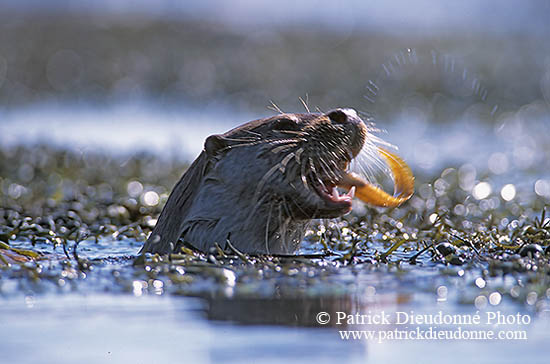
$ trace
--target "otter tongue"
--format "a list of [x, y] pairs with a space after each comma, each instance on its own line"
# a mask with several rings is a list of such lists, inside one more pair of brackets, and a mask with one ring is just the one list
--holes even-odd
[[371, 184], [363, 179], [358, 175], [354, 173], [346, 173], [338, 186], [344, 188], [349, 188], [356, 187], [355, 195], [364, 202], [375, 206], [384, 207], [395, 207], [400, 205], [409, 199], [412, 195], [414, 191], [414, 177], [408, 165], [398, 156], [384, 149], [379, 148], [379, 152], [386, 160], [390, 168], [394, 178], [394, 196], [391, 196], [380, 188]]

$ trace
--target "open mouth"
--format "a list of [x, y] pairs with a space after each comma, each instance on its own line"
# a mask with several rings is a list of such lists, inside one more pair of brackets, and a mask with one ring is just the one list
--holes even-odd
[[333, 209], [351, 210], [352, 200], [355, 196], [356, 186], [351, 186], [348, 192], [344, 194], [340, 194], [336, 185], [327, 184], [325, 185], [319, 186], [316, 188], [316, 192], [327, 205], [335, 208]]
[[[314, 186], [315, 191], [325, 205], [325, 209], [336, 215], [342, 215], [351, 211], [353, 198], [356, 197], [362, 201], [372, 206], [381, 207], [396, 207], [407, 201], [414, 194], [414, 177], [410, 168], [400, 157], [382, 148], [378, 148], [378, 152], [383, 157], [390, 168], [394, 182], [394, 192], [392, 196], [377, 186], [372, 184], [357, 174], [347, 171], [348, 163], [342, 163], [341, 167], [342, 169], [341, 176], [338, 181], [333, 181], [329, 179], [323, 180]], [[347, 193], [341, 193], [340, 189], [347, 190]]]
[[[352, 173], [345, 173], [342, 179], [337, 183], [338, 187], [346, 188], [351, 190], [355, 187], [355, 193], [360, 200], [371, 205], [379, 207], [396, 207], [407, 201], [414, 194], [414, 176], [410, 168], [400, 157], [395, 154], [390, 152], [386, 149], [378, 148], [378, 152], [383, 157], [390, 168], [394, 181], [394, 195], [390, 195], [380, 188], [368, 182], [356, 174]], [[331, 193], [334, 198], [334, 193], [338, 194], [338, 191]], [[343, 195], [349, 197], [349, 192], [348, 195]]]
[[[335, 184], [326, 182], [316, 187], [317, 193], [326, 204], [336, 210], [342, 210], [350, 212], [352, 204], [352, 199], [356, 196], [364, 202], [377, 207], [396, 207], [407, 201], [411, 197], [414, 192], [414, 177], [410, 168], [399, 156], [384, 149], [380, 148], [378, 150], [389, 166], [394, 180], [394, 194], [390, 195], [379, 187], [372, 184], [365, 180], [357, 174], [349, 172], [344, 172], [340, 181]], [[340, 194], [338, 188], [348, 189], [348, 193]]]
[[[352, 201], [355, 195], [356, 187], [351, 185], [344, 188], [332, 179], [327, 178], [320, 181], [314, 188], [317, 194], [330, 210], [343, 211], [344, 214], [352, 210]], [[338, 165], [342, 176], [349, 174], [348, 170], [349, 164], [348, 160], [343, 160], [336, 164]], [[338, 188], [346, 189], [349, 192], [341, 194]], [[350, 160], [354, 157], [350, 156], [349, 160]]]

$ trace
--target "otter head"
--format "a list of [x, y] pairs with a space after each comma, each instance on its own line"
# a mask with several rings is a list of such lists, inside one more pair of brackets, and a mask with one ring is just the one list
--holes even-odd
[[209, 136], [205, 142], [204, 150], [175, 187], [144, 250], [152, 252], [168, 253], [177, 247], [178, 238], [204, 251], [218, 244], [223, 248], [228, 240], [239, 250], [250, 253], [289, 253], [296, 250], [303, 237], [308, 222], [312, 219], [339, 217], [351, 211], [353, 195], [339, 195], [336, 187], [341, 181], [351, 161], [361, 150], [369, 134], [365, 124], [353, 109], [337, 109], [326, 113], [282, 114], [270, 118], [253, 121], [222, 134]]
[[213, 183], [225, 191], [227, 199], [246, 203], [249, 207], [246, 211], [253, 212], [264, 206], [269, 206], [271, 210], [281, 208], [282, 215], [297, 220], [338, 217], [351, 211], [351, 197], [338, 195], [336, 188], [351, 161], [360, 151], [368, 134], [366, 126], [353, 109], [337, 109], [324, 114], [283, 114], [247, 124], [222, 135], [213, 135], [206, 140], [205, 150], [212, 160], [212, 169], [206, 174], [203, 188]]

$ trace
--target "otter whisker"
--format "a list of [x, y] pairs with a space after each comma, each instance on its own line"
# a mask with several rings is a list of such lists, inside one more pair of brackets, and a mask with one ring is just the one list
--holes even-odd
[[[293, 200], [293, 206], [295, 206], [299, 211], [301, 215], [305, 216], [309, 215], [307, 211], [304, 209], [302, 207], [298, 201], [297, 200]], [[314, 212], [315, 215], [318, 211], [317, 208]], [[295, 214], [294, 216], [296, 216]]]
[[300, 166], [302, 163], [300, 158], [304, 150], [303, 148], [299, 148], [295, 153], [295, 160]]
[[295, 218], [294, 214], [292, 212], [289, 208], [288, 204], [287, 199], [283, 197], [281, 205], [285, 210], [287, 216], [291, 218]]
[[251, 224], [252, 219], [256, 214], [256, 213], [260, 206], [261, 207], [264, 202], [264, 201], [270, 196], [264, 195], [254, 204], [250, 212], [249, 212], [245, 221], [245, 225], [248, 226]]
[[263, 144], [263, 141], [256, 141], [254, 142], [247, 143], [235, 144], [229, 145], [219, 150], [219, 153], [225, 152], [235, 148], [242, 147], [253, 146], [261, 144]]
[[324, 188], [326, 188], [325, 184], [323, 182], [319, 177], [313, 161], [311, 157], [308, 158], [309, 164], [309, 169], [311, 170], [312, 174], [315, 178], [318, 183]]
[[335, 160], [329, 160], [328, 162], [332, 171], [334, 176], [336, 177], [335, 182], [338, 182], [341, 178], [343, 173], [343, 169], [340, 168]]
[[300, 178], [302, 182], [302, 183], [306, 189], [306, 190], [310, 190], [306, 175], [307, 162], [306, 160], [306, 163], [302, 163], [300, 162], [301, 167], [300, 170]]
[[319, 155], [318, 158], [321, 163], [323, 163], [326, 167], [332, 171], [337, 170], [339, 169], [337, 164], [337, 160], [340, 160], [336, 158], [326, 158], [325, 156]]
[[280, 228], [281, 242], [285, 252], [289, 251], [287, 243], [287, 239], [286, 232], [288, 229], [288, 220], [286, 219], [283, 220], [281, 207], [279, 207], [279, 214], [278, 219], [279, 217]]
[[[303, 101], [305, 100], [301, 97], [299, 97], [299, 99], [307, 112], [308, 113], [310, 113], [310, 110], [308, 106], [306, 101]], [[308, 96], [306, 94], [306, 99], [307, 101]]]
[[271, 150], [272, 153], [278, 153], [283, 152], [289, 149], [293, 148], [298, 144], [294, 143], [291, 143], [291, 144], [279, 146]]
[[280, 166], [279, 170], [284, 174], [286, 169], [286, 167], [289, 162], [293, 157], [294, 159], [294, 153], [288, 153], [279, 164]]
[[269, 228], [271, 217], [273, 205], [274, 204], [273, 201], [270, 205], [270, 206], [266, 223], [265, 238], [265, 246], [267, 254], [271, 253], [270, 252], [269, 247]]
[[334, 170], [335, 169], [330, 167], [327, 162], [324, 158], [319, 158], [320, 166], [323, 171], [330, 181], [330, 182], [335, 184], [339, 179], [337, 175], [335, 174]]
[[281, 133], [292, 134], [300, 136], [308, 136], [311, 134], [306, 131], [302, 131], [288, 130], [276, 130]]
[[224, 137], [225, 142], [226, 141], [245, 142], [252, 142], [261, 140], [261, 138], [257, 137], [246, 137], [232, 138]]
[[256, 201], [268, 180], [280, 167], [280, 163], [279, 163], [269, 169], [262, 177], [259, 182], [256, 188], [256, 190], [254, 194], [254, 200]]
[[271, 106], [270, 108], [268, 105], [268, 109], [269, 109], [279, 112], [280, 114], [284, 114], [284, 112], [273, 102], [275, 101], [270, 100]]
[[377, 152], [375, 153], [371, 150], [377, 150], [378, 147], [374, 146], [373, 147], [367, 146], [368, 147], [363, 149], [356, 158], [353, 164], [359, 167], [359, 171], [366, 176], [367, 180], [373, 180], [377, 172], [383, 171], [387, 171], [387, 165], [381, 160], [380, 156]]
[[330, 171], [322, 160], [320, 160], [319, 166], [322, 171], [323, 173], [324, 171], [324, 175], [331, 183], [333, 179], [334, 180], [333, 176], [331, 176], [331, 171]]
[[298, 143], [302, 140], [298, 139], [272, 139], [268, 141], [273, 144], [283, 144], [294, 143]]
[[284, 174], [286, 169], [287, 164], [289, 163], [291, 159], [295, 157], [294, 153], [290, 152], [292, 153], [287, 154], [283, 159], [264, 174], [258, 184], [254, 195], [255, 200], [263, 189], [269, 178], [278, 170]]
[[252, 134], [254, 136], [259, 138], [260, 139], [262, 138], [262, 134], [260, 133], [255, 132], [250, 130], [245, 129], [241, 130], [246, 133]]
[[227, 139], [225, 140], [241, 142], [243, 143], [237, 144], [231, 144], [219, 150], [219, 152], [224, 152], [233, 149], [233, 148], [244, 147], [259, 145], [265, 145], [278, 144], [280, 145], [298, 143], [302, 140], [298, 139], [273, 139], [257, 140], [250, 138], [240, 139], [235, 138], [231, 139]]

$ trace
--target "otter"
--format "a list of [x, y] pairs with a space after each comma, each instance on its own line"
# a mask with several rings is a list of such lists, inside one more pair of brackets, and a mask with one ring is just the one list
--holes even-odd
[[[228, 242], [241, 252], [253, 254], [290, 254], [295, 252], [304, 237], [307, 226], [314, 219], [338, 217], [350, 213], [355, 190], [352, 174], [347, 172], [350, 162], [355, 158], [372, 135], [369, 128], [353, 109], [340, 108], [324, 113], [284, 113], [268, 118], [251, 121], [222, 134], [209, 136], [205, 141], [204, 149], [175, 185], [159, 217], [156, 225], [140, 252], [165, 254], [178, 251], [185, 242], [205, 252], [217, 245], [223, 249], [227, 248]], [[349, 188], [348, 193], [340, 195], [337, 186]]]

